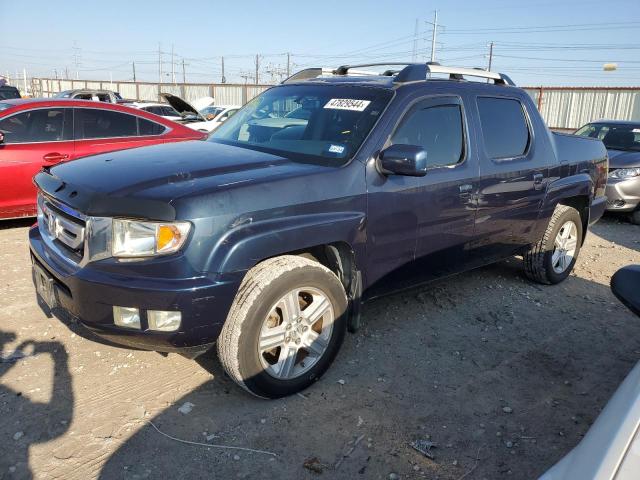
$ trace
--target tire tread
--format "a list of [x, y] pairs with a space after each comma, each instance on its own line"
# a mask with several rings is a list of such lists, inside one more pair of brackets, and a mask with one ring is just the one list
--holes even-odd
[[545, 264], [545, 255], [551, 243], [551, 246], [556, 239], [551, 237], [555, 230], [556, 225], [560, 222], [565, 213], [573, 210], [577, 212], [574, 208], [564, 205], [557, 205], [541, 240], [532, 246], [524, 255], [524, 262], [525, 274], [532, 280], [542, 284], [551, 284]]

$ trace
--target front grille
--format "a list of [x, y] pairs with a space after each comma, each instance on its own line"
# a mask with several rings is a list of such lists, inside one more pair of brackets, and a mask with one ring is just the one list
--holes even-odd
[[78, 264], [84, 256], [86, 236], [86, 224], [85, 217], [81, 214], [68, 207], [49, 198], [45, 198], [41, 196], [38, 200], [39, 213], [38, 217], [38, 221], [40, 232], [63, 251], [72, 260]]

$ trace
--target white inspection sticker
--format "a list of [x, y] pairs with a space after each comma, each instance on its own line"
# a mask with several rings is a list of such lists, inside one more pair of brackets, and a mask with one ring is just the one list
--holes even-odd
[[340, 145], [331, 144], [328, 151], [331, 153], [341, 154], [344, 152], [345, 148], [344, 146]]
[[331, 99], [325, 104], [324, 109], [336, 109], [343, 110], [360, 111], [360, 112], [364, 111], [371, 102], [372, 101], [367, 100], [349, 99]]

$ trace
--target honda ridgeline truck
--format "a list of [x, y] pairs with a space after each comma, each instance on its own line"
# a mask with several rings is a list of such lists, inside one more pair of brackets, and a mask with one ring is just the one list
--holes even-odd
[[589, 225], [600, 218], [606, 205], [607, 152], [600, 140], [549, 132], [530, 97], [504, 74], [428, 64], [377, 64], [304, 70], [254, 99], [213, 133], [209, 139], [108, 153], [45, 169], [34, 178], [39, 190], [37, 224], [29, 232], [34, 279], [40, 303], [47, 312], [75, 320], [105, 339], [131, 347], [196, 356], [216, 345], [219, 357], [228, 375], [249, 392], [269, 399], [303, 390], [324, 373], [336, 355], [347, 330], [356, 331], [362, 301], [522, 253], [525, 272], [534, 281], [553, 285], [565, 279], [573, 269]]

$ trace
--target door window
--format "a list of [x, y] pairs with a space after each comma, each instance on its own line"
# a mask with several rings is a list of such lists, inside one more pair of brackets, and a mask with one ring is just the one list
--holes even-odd
[[523, 107], [520, 101], [513, 99], [490, 97], [478, 97], [477, 102], [480, 116], [481, 126], [486, 152], [489, 157], [494, 159], [519, 157], [526, 154], [530, 141], [530, 134], [527, 121], [525, 117]]
[[0, 120], [0, 130], [5, 136], [5, 144], [18, 143], [53, 142], [67, 140], [71, 140], [70, 118], [71, 110], [62, 108], [51, 108], [49, 109], [38, 109], [19, 113]]
[[138, 118], [139, 128], [139, 136], [148, 136], [159, 135], [164, 132], [166, 127], [155, 122], [146, 119]]
[[180, 115], [176, 110], [171, 107], [162, 107], [162, 111], [161, 115], [179, 117]]
[[464, 133], [461, 106], [457, 104], [437, 105], [428, 105], [426, 101], [419, 104], [408, 113], [394, 133], [391, 139], [392, 144], [402, 144], [419, 146], [423, 147], [427, 154], [427, 163], [429, 167], [448, 166], [454, 165], [464, 160]]
[[108, 110], [103, 110], [87, 108], [77, 108], [75, 111], [75, 139], [82, 139], [109, 138], [137, 136], [137, 117], [119, 112]]

